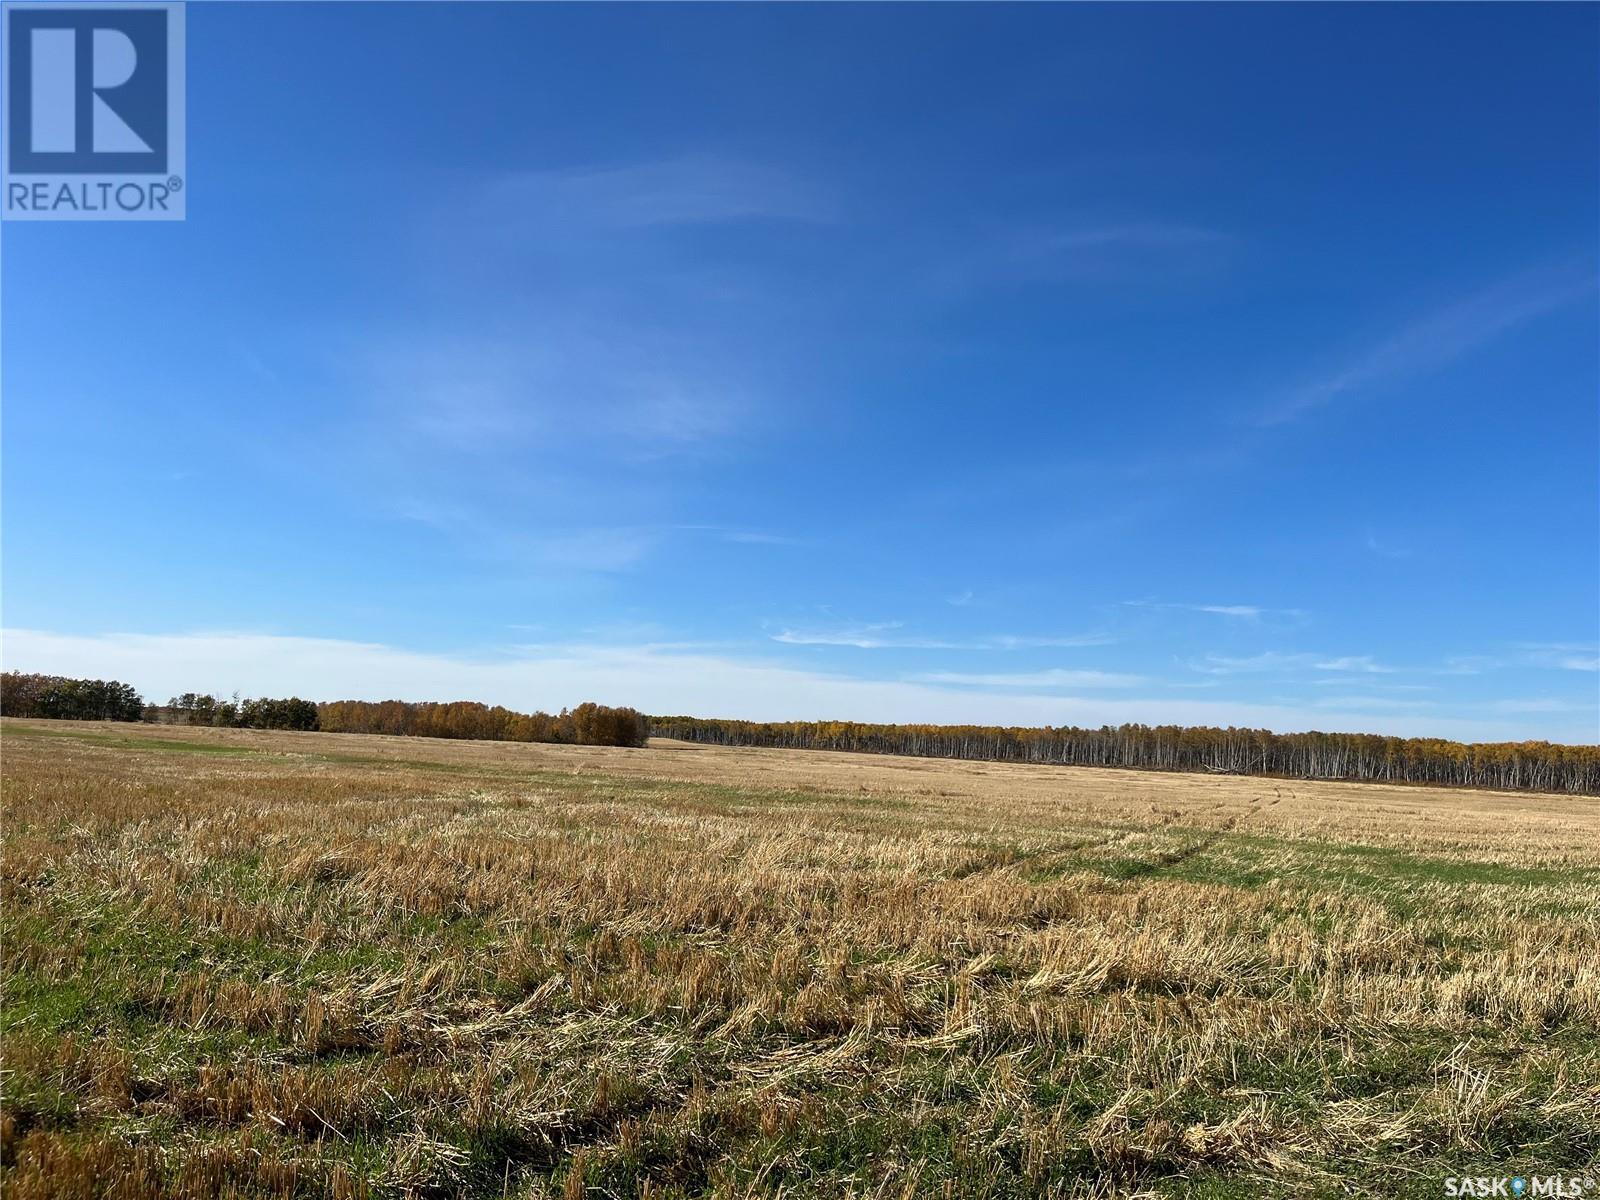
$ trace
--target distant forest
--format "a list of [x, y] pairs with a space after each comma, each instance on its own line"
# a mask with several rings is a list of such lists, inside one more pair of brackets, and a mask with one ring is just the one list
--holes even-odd
[[134, 688], [124, 683], [8, 672], [0, 677], [0, 715], [85, 720], [147, 721], [174, 724], [630, 747], [643, 746], [651, 734], [716, 745], [835, 750], [946, 758], [1365, 781], [1403, 782], [1600, 794], [1600, 746], [1541, 742], [1465, 744], [1441, 739], [1316, 732], [1280, 734], [1253, 729], [1128, 725], [1098, 729], [868, 724], [836, 721], [767, 723], [682, 716], [648, 717], [632, 708], [585, 703], [557, 714], [523, 713], [475, 702], [340, 701], [319, 703], [298, 699], [224, 699], [192, 693], [172, 698], [166, 706], [147, 706]]
[[554, 715], [538, 712], [528, 714], [468, 701], [440, 703], [342, 701], [319, 703], [296, 698], [219, 699], [209, 694], [188, 693], [170, 699], [165, 706], [147, 705], [132, 686], [118, 682], [7, 672], [0, 676], [0, 715], [64, 719], [138, 721], [178, 725], [316, 731], [634, 747], [643, 746], [649, 734], [648, 718], [632, 708], [607, 706], [587, 702]]
[[756, 722], [674, 716], [650, 718], [652, 734], [714, 745], [816, 749], [949, 758], [1326, 779], [1403, 782], [1584, 793], [1600, 793], [1600, 745], [1569, 746], [1540, 741], [1466, 744], [1440, 739], [1315, 732], [1281, 734], [1253, 729], [1128, 725], [1098, 729], [866, 724], [847, 722]]

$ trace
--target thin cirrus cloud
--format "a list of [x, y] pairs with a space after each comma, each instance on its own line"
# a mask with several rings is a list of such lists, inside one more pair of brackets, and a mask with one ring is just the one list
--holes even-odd
[[493, 520], [469, 507], [412, 496], [399, 499], [390, 509], [391, 515], [432, 530], [484, 560], [507, 565], [584, 573], [612, 573], [633, 569], [655, 549], [664, 536], [660, 529], [640, 526], [582, 527], [533, 531]]
[[1056, 636], [994, 635], [972, 639], [942, 639], [896, 633], [904, 626], [900, 621], [841, 626], [824, 629], [804, 629], [786, 628], [770, 635], [770, 640], [789, 645], [850, 647], [860, 649], [981, 650], [1006, 650], [1079, 647], [1110, 644], [1114, 639], [1101, 633]]
[[702, 154], [653, 161], [512, 172], [493, 178], [483, 187], [475, 207], [480, 218], [493, 226], [514, 225], [537, 235], [549, 230], [583, 228], [620, 231], [762, 219], [829, 223], [838, 217], [838, 204], [815, 179], [781, 167]]
[[1369, 533], [1365, 541], [1366, 550], [1379, 557], [1391, 560], [1400, 560], [1412, 557], [1412, 551], [1408, 548], [1382, 541], [1374, 534]]
[[1008, 230], [996, 236], [974, 238], [966, 250], [938, 259], [927, 280], [936, 293], [957, 297], [984, 286], [1091, 281], [1101, 284], [1134, 279], [1145, 285], [1218, 268], [1236, 241], [1231, 233], [1182, 222], [1154, 220], [1095, 221]]
[[1268, 426], [1289, 423], [1342, 398], [1410, 378], [1441, 370], [1460, 358], [1524, 324], [1592, 296], [1596, 288], [1592, 267], [1584, 260], [1552, 269], [1520, 274], [1423, 317], [1348, 360], [1343, 366], [1308, 382], [1268, 407], [1259, 417], [1259, 424]]
[[748, 545], [791, 546], [804, 545], [803, 540], [791, 536], [756, 530], [728, 530], [721, 533], [721, 540], [735, 544]]
[[740, 545], [783, 547], [808, 545], [806, 540], [795, 536], [766, 530], [735, 526], [728, 526], [711, 523], [682, 523], [672, 526], [674, 530], [692, 533], [704, 533], [724, 542]]
[[533, 532], [517, 527], [502, 526], [460, 507], [432, 505], [412, 498], [399, 503], [393, 510], [398, 517], [429, 527], [476, 551], [481, 557], [502, 563], [580, 573], [614, 573], [632, 570], [679, 534], [702, 535], [734, 546], [779, 547], [804, 544], [797, 539], [765, 531], [705, 525], [582, 527]]
[[1303, 668], [1314, 662], [1316, 656], [1268, 651], [1246, 656], [1232, 656], [1209, 654], [1198, 660], [1193, 660], [1188, 664], [1193, 670], [1212, 675], [1226, 675], [1280, 671]]
[[1435, 673], [1443, 675], [1472, 676], [1501, 668], [1507, 665], [1504, 659], [1489, 655], [1453, 655], [1446, 658], [1441, 666], [1435, 669]]
[[1516, 667], [1530, 667], [1545, 670], [1589, 672], [1600, 672], [1600, 647], [1593, 643], [1575, 642], [1522, 642], [1511, 644], [1506, 652], [1495, 654], [1458, 655], [1448, 658], [1436, 673], [1456, 675], [1474, 675]]
[[1396, 669], [1378, 663], [1370, 656], [1341, 656], [1313, 663], [1316, 670], [1351, 672], [1370, 674], [1391, 674]]
[[1254, 655], [1242, 656], [1207, 655], [1202, 659], [1189, 662], [1190, 668], [1207, 674], [1224, 675], [1311, 670], [1329, 672], [1344, 672], [1364, 674], [1390, 674], [1395, 669], [1379, 663], [1370, 656], [1329, 656], [1303, 652], [1266, 651]]
[[[1187, 664], [1194, 670], [1213, 675], [1310, 671], [1375, 676], [1400, 675], [1402, 668], [1382, 663], [1369, 655], [1344, 655], [1332, 656], [1303, 652], [1267, 651], [1253, 655], [1233, 657], [1211, 654]], [[1467, 676], [1516, 667], [1566, 671], [1600, 672], [1600, 660], [1593, 648], [1577, 643], [1551, 643], [1547, 644], [1524, 644], [1517, 655], [1508, 658], [1484, 655], [1448, 657], [1439, 666], [1420, 666], [1404, 668], [1407, 673], [1428, 675]], [[1400, 684], [1385, 685], [1398, 690]], [[1411, 685], [1421, 689], [1429, 685]]]
[[931, 672], [913, 676], [914, 681], [962, 686], [1004, 688], [1127, 688], [1145, 684], [1150, 681], [1141, 675], [1078, 669], [1048, 669], [1034, 672], [998, 673]]
[[506, 458], [537, 452], [587, 453], [632, 460], [682, 455], [760, 428], [775, 389], [768, 359], [737, 324], [767, 293], [737, 254], [722, 262], [708, 252], [686, 259], [677, 230], [761, 220], [832, 222], [838, 209], [824, 186], [804, 174], [774, 166], [699, 154], [661, 160], [510, 172], [470, 178], [451, 196], [421, 203], [411, 274], [454, 299], [462, 320], [455, 329], [403, 328], [378, 336], [360, 333], [357, 353], [340, 352], [340, 361], [353, 363], [356, 389], [370, 397], [374, 438], [413, 441], [427, 450]]
[[1567, 699], [1544, 697], [1509, 699], [1496, 702], [1493, 706], [1496, 712], [1533, 714], [1550, 713], [1573, 713], [1593, 711], [1592, 707]]
[[617, 572], [631, 569], [649, 553], [655, 544], [646, 531], [627, 529], [601, 529], [563, 535], [527, 538], [526, 543], [539, 563], [548, 567], [584, 572]]
[[1410, 710], [1435, 706], [1437, 702], [1431, 699], [1363, 694], [1355, 695], [1323, 696], [1314, 701], [1319, 707], [1349, 711], [1353, 709], [1367, 711], [1400, 710]]
[[571, 317], [531, 318], [526, 336], [513, 341], [476, 337], [403, 338], [382, 346], [368, 356], [367, 383], [387, 422], [425, 441], [431, 450], [497, 454], [542, 447], [569, 449], [576, 440], [593, 449], [613, 448], [620, 456], [687, 450], [735, 431], [747, 415], [749, 387], [731, 365], [662, 338], [584, 323]]
[[1600, 671], [1600, 648], [1592, 643], [1570, 642], [1532, 642], [1518, 644], [1516, 648], [1528, 665], [1552, 669], [1588, 672]]
[[1152, 222], [1107, 224], [1049, 231], [1035, 235], [1030, 241], [1031, 247], [1048, 251], [1067, 252], [1096, 249], [1151, 250], [1180, 250], [1223, 245], [1232, 240], [1229, 234], [1219, 230], [1180, 223]]
[[1272, 616], [1299, 618], [1305, 615], [1303, 610], [1292, 608], [1272, 608], [1256, 605], [1237, 604], [1165, 602], [1141, 599], [1123, 601], [1123, 606], [1144, 609], [1196, 612], [1253, 621]]
[[1591, 642], [1516, 642], [1509, 645], [1509, 650], [1496, 654], [1453, 654], [1431, 672], [1436, 675], [1482, 675], [1493, 670], [1506, 670], [1515, 667], [1533, 667], [1540, 670], [1600, 670], [1600, 647]]

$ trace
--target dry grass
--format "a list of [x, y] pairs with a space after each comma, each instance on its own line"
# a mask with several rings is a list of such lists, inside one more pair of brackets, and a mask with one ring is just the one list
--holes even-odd
[[658, 745], [644, 751], [10, 721], [4, 723], [3, 1193], [7, 1196], [900, 1196], [1441, 1194], [1445, 1175], [1596, 1171], [1600, 1147], [1600, 807], [1591, 799]]

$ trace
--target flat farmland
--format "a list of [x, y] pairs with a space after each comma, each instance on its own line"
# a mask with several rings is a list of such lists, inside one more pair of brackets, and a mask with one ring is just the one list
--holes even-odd
[[1600, 801], [1591, 798], [706, 747], [659, 741], [642, 750], [10, 720], [3, 724], [3, 1177], [4, 1196], [885, 1197], [1443, 1195], [1447, 1176], [1600, 1175]]

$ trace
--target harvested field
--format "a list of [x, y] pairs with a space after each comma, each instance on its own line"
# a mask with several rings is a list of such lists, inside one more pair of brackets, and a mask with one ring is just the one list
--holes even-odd
[[1449, 1175], [1600, 1177], [1600, 801], [1586, 798], [653, 744], [640, 750], [9, 720], [3, 726], [3, 1195], [8, 1197], [311, 1196], [846, 1196], [1441, 1195]]

